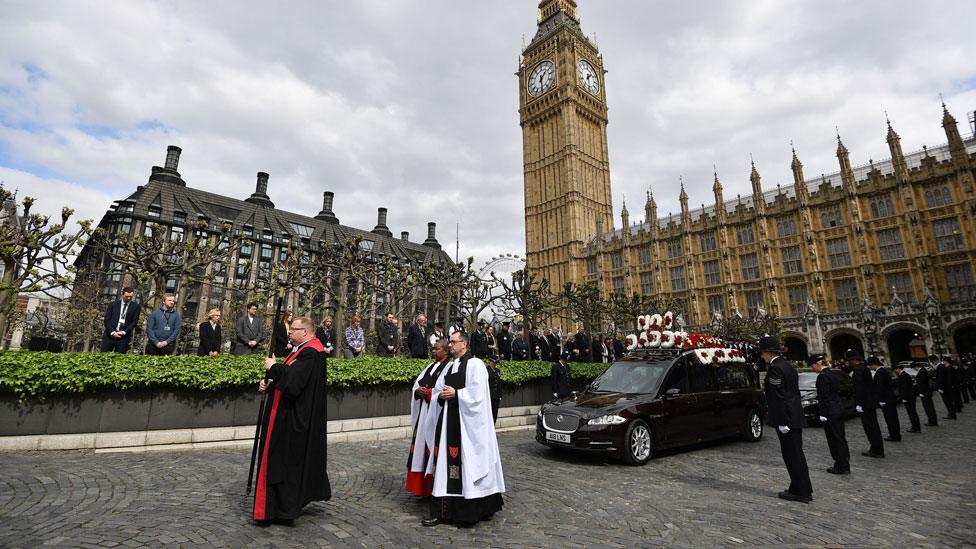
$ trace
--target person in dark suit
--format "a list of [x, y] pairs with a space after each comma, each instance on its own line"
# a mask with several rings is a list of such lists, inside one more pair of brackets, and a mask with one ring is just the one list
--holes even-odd
[[104, 327], [100, 348], [100, 352], [110, 352], [127, 353], [131, 341], [133, 332], [139, 321], [141, 306], [134, 300], [134, 289], [130, 287], [124, 287], [121, 293], [120, 299], [111, 303], [105, 312], [103, 321]]
[[[535, 340], [537, 353], [536, 360], [545, 361], [551, 357], [551, 352], [549, 346], [549, 340], [543, 335], [536, 335]], [[538, 332], [538, 330], [533, 330], [534, 334]]]
[[498, 368], [498, 361], [496, 355], [491, 354], [485, 358], [484, 362], [487, 368], [488, 375], [489, 395], [491, 403], [493, 422], [497, 422], [498, 412], [500, 404], [500, 399], [502, 392], [500, 371]]
[[927, 418], [926, 426], [938, 426], [937, 416], [934, 405], [932, 396], [934, 390], [932, 384], [932, 369], [927, 363], [921, 362], [917, 362], [912, 365], [918, 370], [915, 379], [917, 391]]
[[322, 344], [327, 357], [332, 358], [336, 356], [336, 350], [335, 346], [336, 338], [335, 329], [333, 326], [333, 318], [330, 316], [326, 316], [323, 320], [320, 326], [316, 329], [315, 336]]
[[884, 458], [884, 444], [877, 418], [878, 396], [876, 387], [873, 381], [874, 372], [865, 365], [862, 355], [855, 351], [848, 351], [846, 357], [847, 363], [853, 366], [853, 379], [856, 410], [860, 417], [865, 434], [870, 444], [869, 450], [861, 453], [865, 457]]
[[624, 345], [621, 339], [619, 332], [613, 334], [613, 336], [611, 341], [612, 345], [612, 352], [615, 359], [621, 358], [626, 354], [626, 350]]
[[591, 350], [591, 339], [583, 326], [580, 326], [573, 339], [572, 351], [573, 353], [574, 361], [581, 362], [592, 362]]
[[484, 320], [478, 320], [478, 329], [471, 334], [470, 339], [470, 349], [472, 354], [476, 357], [482, 359], [488, 356], [489, 351], [487, 337], [485, 332], [487, 324]]
[[850, 473], [850, 455], [846, 437], [843, 410], [840, 399], [838, 375], [847, 375], [842, 373], [836, 373], [825, 356], [821, 354], [813, 354], [808, 359], [808, 365], [818, 374], [816, 383], [819, 417], [834, 464], [827, 469], [827, 473], [842, 475]]
[[883, 366], [879, 358], [875, 356], [870, 356], [867, 361], [868, 367], [873, 370], [873, 379], [878, 397], [878, 403], [885, 421], [888, 432], [888, 436], [883, 439], [890, 442], [901, 442], [900, 425], [897, 408], [897, 402], [890, 370]]
[[408, 330], [407, 341], [407, 348], [412, 358], [427, 358], [430, 354], [429, 328], [427, 324], [426, 316], [422, 313], [417, 316], [415, 323], [411, 324]]
[[551, 379], [553, 398], [559, 398], [571, 395], [570, 374], [571, 372], [569, 364], [570, 352], [563, 352], [560, 356], [557, 362], [552, 365], [550, 375]]
[[398, 323], [396, 316], [391, 312], [387, 312], [383, 321], [377, 329], [377, 356], [396, 356], [399, 350]]
[[783, 350], [775, 336], [763, 336], [759, 342], [759, 352], [767, 367], [764, 389], [768, 408], [768, 424], [776, 428], [780, 444], [782, 456], [791, 480], [789, 488], [777, 495], [782, 499], [807, 503], [812, 502], [812, 486], [806, 461], [802, 446], [802, 429], [805, 422], [798, 385], [798, 374], [787, 359], [781, 356]]
[[208, 311], [208, 320], [199, 324], [198, 331], [200, 340], [197, 352], [197, 356], [216, 356], [220, 354], [222, 341], [221, 326], [219, 322], [221, 317], [221, 313], [219, 309], [215, 308]]
[[956, 420], [956, 408], [952, 390], [952, 378], [951, 368], [943, 361], [934, 356], [930, 356], [930, 361], [934, 358], [938, 361], [935, 370], [935, 375], [936, 387], [946, 408], [948, 415], [942, 419]]
[[510, 329], [510, 321], [504, 321], [500, 330], [496, 337], [498, 346], [499, 356], [501, 360], [507, 360], [511, 359], [513, 338]]
[[287, 356], [291, 351], [292, 344], [291, 344], [289, 331], [293, 318], [293, 313], [287, 310], [275, 324], [273, 329], [272, 346], [275, 357]]
[[895, 376], [895, 383], [898, 389], [898, 397], [903, 404], [910, 421], [912, 427], [906, 432], [915, 433], [921, 433], [921, 428], [920, 419], [917, 412], [916, 404], [917, 390], [913, 379], [904, 369], [901, 363], [897, 363], [894, 368]]
[[560, 346], [560, 337], [550, 328], [546, 328], [544, 331], [544, 336], [548, 343], [549, 351], [549, 356], [544, 359], [555, 362], [559, 360], [559, 358], [562, 353]]
[[951, 379], [953, 391], [953, 398], [956, 405], [956, 412], [963, 412], [963, 405], [964, 401], [968, 403], [968, 395], [965, 394], [965, 374], [958, 360], [949, 359], [951, 370]]
[[258, 306], [255, 302], [247, 303], [246, 310], [246, 314], [237, 319], [235, 326], [235, 345], [233, 351], [233, 355], [261, 354], [260, 342], [264, 339], [264, 326], [262, 318], [257, 318]]

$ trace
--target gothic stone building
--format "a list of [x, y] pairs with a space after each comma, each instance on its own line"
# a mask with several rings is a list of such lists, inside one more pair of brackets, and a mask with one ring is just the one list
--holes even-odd
[[[253, 246], [244, 244], [225, 264], [212, 265], [214, 280], [212, 284], [187, 289], [190, 297], [182, 312], [186, 323], [202, 321], [210, 308], [222, 309], [225, 327], [234, 325], [230, 314], [239, 312], [240, 305], [231, 298], [235, 287], [245, 286], [259, 277], [271, 277], [273, 263], [284, 258], [288, 244], [313, 254], [318, 252], [320, 242], [340, 242], [360, 238], [360, 245], [374, 254], [390, 256], [399, 260], [420, 263], [431, 261], [451, 261], [436, 239], [434, 222], [428, 223], [427, 239], [421, 243], [410, 241], [406, 231], [397, 239], [387, 226], [387, 208], [379, 208], [376, 227], [368, 231], [341, 225], [332, 210], [334, 197], [333, 192], [324, 192], [322, 210], [313, 216], [278, 210], [268, 195], [269, 174], [258, 172], [255, 192], [242, 200], [188, 187], [177, 169], [181, 152], [179, 147], [169, 145], [164, 167], [153, 166], [147, 183], [125, 198], [115, 202], [98, 224], [114, 236], [119, 232], [130, 235], [142, 234], [150, 224], [160, 225], [174, 238], [182, 238], [188, 222], [204, 220], [216, 231], [223, 223], [231, 224], [236, 233], [254, 242]], [[78, 281], [89, 284], [98, 272], [102, 275], [97, 284], [104, 303], [116, 298], [121, 288], [130, 282], [110, 259], [92, 246], [85, 246], [75, 264], [79, 270]], [[318, 318], [323, 311], [314, 310], [312, 302], [304, 302], [296, 292], [291, 292], [288, 306], [298, 312], [309, 312]], [[139, 294], [148, 296], [151, 291], [177, 292], [176, 281], [170, 281], [165, 289], [141, 288]], [[431, 316], [446, 317], [447, 311], [430, 310]], [[245, 268], [244, 259], [251, 259], [253, 268]], [[373, 319], [364, 319], [364, 325], [368, 330]], [[272, 312], [269, 300], [266, 312]]]
[[519, 73], [524, 155], [527, 259], [529, 268], [558, 285], [566, 281], [597, 283], [603, 291], [679, 299], [685, 323], [701, 327], [724, 315], [774, 314], [783, 320], [789, 352], [798, 359], [817, 351], [839, 356], [849, 347], [899, 360], [932, 352], [976, 352], [976, 284], [973, 271], [976, 247], [976, 139], [961, 136], [957, 122], [943, 105], [943, 123], [947, 144], [904, 155], [897, 132], [887, 123], [890, 159], [855, 168], [839, 135], [837, 153], [839, 172], [808, 179], [794, 150], [792, 159], [793, 185], [765, 190], [754, 163], [750, 175], [752, 195], [726, 201], [717, 173], [713, 184], [714, 204], [691, 210], [682, 184], [680, 216], [659, 217], [653, 195], [648, 192], [643, 223], [632, 223], [625, 204], [621, 213], [622, 229], [610, 230], [610, 191], [606, 133], [606, 112], [602, 60], [594, 45], [582, 35], [573, 0], [545, 0], [540, 3], [539, 31], [524, 51]]

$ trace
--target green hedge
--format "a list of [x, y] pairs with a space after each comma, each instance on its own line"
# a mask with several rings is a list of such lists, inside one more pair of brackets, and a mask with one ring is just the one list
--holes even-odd
[[[212, 390], [256, 384], [263, 374], [263, 356], [241, 356], [200, 357], [194, 356], [165, 357], [109, 353], [58, 353], [15, 351], [0, 352], [0, 393], [11, 393], [20, 399], [36, 398], [41, 399], [54, 395], [74, 394], [113, 389], [154, 388], [179, 388]], [[365, 356], [357, 359], [330, 359], [328, 365], [328, 382], [330, 387], [341, 389], [412, 382], [428, 361], [421, 359], [393, 358]], [[530, 362], [503, 362], [500, 366], [503, 381], [518, 385], [532, 380], [549, 378], [551, 363], [534, 361]], [[603, 371], [606, 365], [573, 363], [573, 378], [593, 379]]]

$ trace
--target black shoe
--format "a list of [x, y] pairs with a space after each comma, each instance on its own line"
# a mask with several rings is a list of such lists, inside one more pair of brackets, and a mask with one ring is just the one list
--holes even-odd
[[422, 520], [421, 524], [426, 527], [431, 527], [439, 525], [443, 521], [439, 518], [434, 517]]
[[913, 429], [908, 429], [907, 432], [912, 433], [921, 433], [921, 429], [919, 428], [911, 428]]
[[826, 469], [827, 473], [838, 475], [849, 475], [850, 473], [850, 469], [842, 470], [840, 470], [834, 467], [830, 467]]
[[788, 491], [783, 491], [778, 493], [778, 497], [785, 500], [791, 501], [795, 501], [805, 503], [809, 503], [813, 500], [811, 496], [803, 496], [792, 493]]
[[879, 458], [885, 458], [884, 454], [879, 454], [868, 451], [864, 451], [861, 455], [866, 457]]
[[950, 420], [954, 420], [957, 419], [955, 415], [950, 415], [952, 416], [947, 416], [942, 419]]
[[901, 441], [901, 437], [900, 436], [896, 438], [892, 437], [888, 436], [890, 437], [885, 437], [884, 440], [890, 442], [899, 442]]
[[935, 422], [929, 422], [924, 425], [931, 427], [937, 427], [939, 423]]

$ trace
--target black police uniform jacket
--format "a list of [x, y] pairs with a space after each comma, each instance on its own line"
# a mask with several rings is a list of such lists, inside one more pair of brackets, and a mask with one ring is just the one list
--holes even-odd
[[873, 382], [870, 370], [866, 365], [862, 364], [854, 368], [853, 375], [854, 392], [856, 405], [861, 406], [864, 410], [877, 409], [879, 401], [877, 389]]
[[489, 348], [487, 337], [484, 331], [478, 330], [471, 334], [470, 341], [471, 353], [478, 358], [484, 358], [488, 356]]
[[936, 388], [941, 391], [949, 390], [952, 386], [952, 379], [951, 368], [944, 363], [939, 363], [935, 370]]
[[798, 375], [796, 371], [786, 359], [780, 356], [775, 358], [768, 366], [765, 381], [765, 392], [768, 408], [768, 424], [775, 427], [786, 426], [792, 429], [802, 429], [805, 423], [798, 384]]
[[915, 380], [916, 385], [919, 395], [924, 398], [928, 398], [932, 396], [933, 389], [930, 381], [931, 375], [927, 367], [921, 367], [916, 375]]
[[825, 367], [818, 375], [816, 382], [819, 415], [827, 418], [840, 417], [843, 411], [839, 394], [839, 381], [837, 377], [838, 374], [831, 369]]
[[913, 380], [909, 374], [903, 370], [895, 379], [898, 389], [900, 399], [904, 401], [915, 399], [917, 395]]
[[879, 402], [883, 402], [887, 405], [895, 403], [895, 395], [890, 370], [884, 367], [879, 367], [875, 372], [873, 380]]

